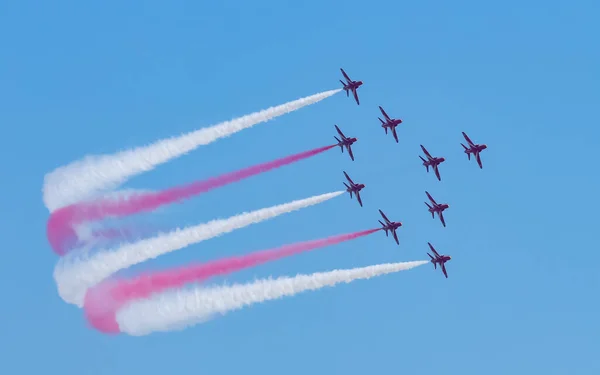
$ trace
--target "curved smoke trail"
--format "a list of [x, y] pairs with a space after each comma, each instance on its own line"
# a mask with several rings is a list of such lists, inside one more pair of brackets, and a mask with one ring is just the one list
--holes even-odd
[[119, 331], [131, 335], [139, 336], [161, 331], [169, 331], [177, 329], [183, 329], [210, 319], [217, 314], [222, 314], [254, 304], [297, 294], [305, 291], [314, 290], [343, 283], [349, 283], [355, 280], [370, 278], [411, 269], [429, 263], [424, 260], [408, 262], [381, 264], [358, 268], [337, 270], [290, 277], [282, 277], [275, 279], [262, 279], [251, 283], [228, 286], [204, 288], [178, 289], [155, 295], [147, 299], [132, 301], [117, 312], [116, 317]]
[[152, 170], [159, 165], [181, 156], [195, 149], [253, 126], [299, 109], [308, 105], [314, 104], [341, 91], [341, 89], [327, 91], [299, 99], [199, 130], [180, 136], [158, 141], [150, 145], [136, 148], [111, 155], [93, 156], [88, 156], [81, 160], [56, 169], [45, 176], [43, 190], [43, 202], [51, 212], [61, 207], [88, 199], [94, 193], [115, 188], [130, 178], [138, 174]]
[[169, 289], [180, 287], [190, 283], [200, 282], [214, 276], [227, 274], [274, 260], [356, 239], [373, 233], [381, 229], [374, 229], [334, 236], [317, 240], [302, 242], [283, 246], [275, 249], [256, 252], [248, 255], [226, 258], [206, 263], [158, 272], [143, 274], [128, 280], [108, 280], [88, 290], [85, 297], [84, 309], [89, 322], [97, 329], [105, 333], [119, 333], [119, 327], [116, 320], [116, 312], [131, 301], [146, 298]]
[[271, 161], [259, 164], [194, 183], [157, 192], [131, 195], [123, 199], [102, 199], [91, 202], [78, 203], [63, 207], [53, 212], [47, 223], [47, 237], [53, 250], [59, 255], [63, 255], [74, 248], [72, 241], [75, 228], [85, 222], [94, 221], [109, 217], [120, 217], [153, 210], [165, 205], [180, 201], [241, 180], [312, 157], [331, 149], [337, 145], [329, 145], [291, 155]]
[[91, 255], [87, 254], [71, 253], [60, 259], [54, 270], [54, 278], [58, 288], [59, 294], [64, 301], [82, 307], [86, 291], [97, 284], [119, 271], [159, 256], [233, 231], [254, 224], [271, 219], [280, 215], [318, 204], [341, 195], [345, 192], [339, 191], [298, 200], [283, 204], [236, 215], [225, 219], [214, 220], [207, 223], [176, 230], [130, 244], [126, 244], [115, 250], [100, 250]]

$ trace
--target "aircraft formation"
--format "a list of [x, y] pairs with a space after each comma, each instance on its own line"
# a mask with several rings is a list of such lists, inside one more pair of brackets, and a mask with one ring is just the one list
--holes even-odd
[[[468, 146], [462, 143], [461, 144], [469, 162], [472, 154], [481, 170], [483, 168], [480, 153], [487, 148], [487, 144], [475, 144], [464, 131], [462, 135]], [[439, 169], [440, 164], [446, 161], [444, 157], [432, 156], [424, 146], [420, 145], [425, 157], [419, 156], [427, 173], [432, 170], [438, 180], [441, 181], [441, 177]], [[402, 120], [390, 117], [380, 105], [379, 109], [384, 119], [378, 118], [386, 135], [390, 131], [397, 144], [399, 142], [396, 127], [404, 122]], [[433, 198], [429, 192], [424, 191], [430, 203], [424, 202], [428, 209], [434, 219], [436, 212], [443, 227], [447, 227], [443, 214], [444, 211], [450, 207], [448, 203], [439, 203]], [[346, 82], [340, 80], [348, 98], [351, 92], [357, 104], [361, 105], [357, 91], [363, 84], [363, 81], [353, 81], [344, 70], [340, 68], [342, 74]], [[399, 240], [396, 230], [402, 226], [402, 222], [395, 222], [390, 220], [380, 208], [379, 212], [384, 221], [378, 220], [387, 237], [391, 233], [394, 240], [399, 246]], [[340, 138], [334, 136], [342, 152], [346, 149], [352, 161], [355, 161], [351, 146], [358, 140], [356, 137], [346, 137], [336, 123], [335, 128]], [[438, 265], [446, 278], [448, 278], [445, 263], [452, 258], [448, 255], [440, 255], [430, 242], [428, 245], [433, 254], [427, 253], [436, 270]], [[360, 183], [355, 183], [345, 170], [344, 175], [348, 183], [344, 182], [351, 199], [352, 199], [354, 194], [360, 206], [363, 207], [363, 203], [359, 193], [367, 185]]]

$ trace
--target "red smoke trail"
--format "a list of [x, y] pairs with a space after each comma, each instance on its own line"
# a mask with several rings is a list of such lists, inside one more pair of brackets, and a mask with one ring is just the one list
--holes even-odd
[[79, 203], [64, 207], [53, 212], [47, 223], [47, 238], [53, 249], [59, 255], [63, 255], [70, 250], [69, 245], [76, 236], [73, 226], [82, 222], [93, 221], [108, 217], [119, 217], [153, 210], [163, 205], [170, 204], [252, 176], [272, 170], [316, 155], [335, 147], [337, 145], [330, 145], [292, 155], [232, 172], [216, 177], [186, 185], [169, 189], [159, 192], [134, 195], [124, 199], [103, 199], [87, 203]]
[[85, 315], [91, 325], [102, 332], [115, 334], [120, 332], [116, 318], [116, 312], [125, 304], [130, 301], [149, 297], [155, 293], [159, 293], [172, 288], [180, 287], [193, 282], [199, 282], [211, 277], [230, 273], [288, 256], [336, 244], [361, 237], [375, 232], [381, 229], [372, 229], [364, 231], [334, 236], [322, 239], [291, 244], [274, 249], [256, 252], [248, 255], [222, 259], [203, 264], [199, 264], [177, 269], [141, 275], [131, 280], [113, 280], [102, 283], [88, 290], [85, 297], [84, 306]]

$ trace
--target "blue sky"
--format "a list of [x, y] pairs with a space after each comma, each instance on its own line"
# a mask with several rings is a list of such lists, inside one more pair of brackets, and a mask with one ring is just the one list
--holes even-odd
[[[600, 95], [599, 2], [588, 0], [569, 3], [556, 1], [452, 2], [437, 1], [253, 2], [80, 2], [59, 0], [52, 2], [17, 1], [0, 3], [0, 121], [3, 131], [0, 221], [4, 246], [0, 347], [2, 373], [121, 374], [345, 373], [494, 374], [596, 374], [600, 369], [598, 311], [597, 198], [596, 151], [600, 138], [596, 113]], [[57, 259], [45, 241], [46, 210], [40, 197], [44, 173], [88, 154], [111, 153], [339, 86], [339, 67], [363, 82], [360, 107], [341, 93], [318, 104], [212, 144], [129, 181], [124, 187], [161, 189], [330, 143], [337, 123], [347, 135], [357, 136], [355, 163], [336, 149], [298, 164], [214, 191], [149, 219], [165, 224], [194, 223], [339, 189], [345, 169], [357, 182], [365, 182], [363, 209], [347, 196], [162, 257], [141, 267], [163, 268], [373, 227], [381, 207], [391, 219], [403, 221], [399, 247], [381, 233], [330, 248], [265, 265], [227, 278], [236, 281], [397, 261], [426, 259], [427, 241], [454, 258], [448, 264], [449, 280], [428, 265], [406, 272], [255, 306], [181, 332], [136, 337], [103, 335], [87, 327], [81, 311], [59, 299], [51, 273]], [[426, 173], [419, 160], [419, 143], [448, 160], [441, 166], [442, 183]], [[461, 130], [489, 147], [482, 153], [483, 171], [461, 153]], [[402, 120], [398, 144], [378, 126], [378, 104]], [[424, 191], [449, 204], [446, 229], [428, 215]]]

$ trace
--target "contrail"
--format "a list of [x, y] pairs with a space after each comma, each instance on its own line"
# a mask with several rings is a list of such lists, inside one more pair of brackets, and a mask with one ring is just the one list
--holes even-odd
[[101, 331], [107, 333], [118, 333], [119, 329], [116, 319], [116, 312], [130, 301], [149, 297], [153, 294], [194, 282], [200, 282], [214, 276], [227, 274], [267, 262], [351, 240], [371, 234], [379, 230], [379, 228], [334, 236], [322, 239], [297, 243], [283, 246], [275, 249], [256, 252], [248, 255], [226, 258], [210, 262], [159, 272], [143, 274], [129, 280], [108, 280], [90, 288], [86, 294], [84, 305], [85, 313], [92, 325]]
[[200, 146], [208, 144], [258, 124], [318, 102], [339, 92], [341, 88], [316, 94], [273, 107], [180, 136], [158, 141], [150, 145], [129, 150], [110, 155], [88, 156], [83, 159], [58, 168], [46, 175], [44, 179], [43, 196], [44, 203], [51, 212], [58, 208], [84, 200], [97, 191], [113, 189], [135, 175], [151, 170], [161, 164], [190, 152]]
[[429, 263], [428, 261], [414, 261], [408, 262], [382, 264], [359, 268], [332, 271], [272, 279], [264, 279], [246, 284], [219, 287], [205, 288], [178, 289], [155, 295], [147, 299], [132, 301], [117, 312], [116, 318], [120, 332], [136, 336], [144, 335], [159, 331], [167, 331], [183, 329], [193, 325], [207, 321], [217, 314], [225, 314], [230, 311], [239, 309], [246, 306], [297, 294], [305, 291], [314, 290], [342, 283], [347, 283], [360, 279], [365, 279], [406, 270]]
[[54, 277], [58, 287], [59, 294], [65, 301], [82, 307], [87, 289], [97, 284], [117, 271], [159, 256], [211, 238], [297, 210], [318, 204], [343, 194], [346, 191], [337, 191], [262, 209], [237, 215], [226, 219], [215, 220], [199, 225], [181, 229], [123, 246], [114, 251], [100, 250], [92, 255], [72, 253], [60, 259], [54, 271]]
[[157, 192], [133, 195], [125, 199], [102, 199], [91, 202], [79, 203], [60, 208], [52, 213], [47, 223], [47, 238], [53, 250], [59, 255], [63, 255], [72, 248], [70, 240], [74, 237], [73, 228], [83, 222], [99, 220], [106, 217], [119, 217], [153, 210], [163, 205], [170, 204], [256, 175], [296, 162], [312, 157], [331, 149], [337, 145], [331, 145], [317, 148], [256, 165], [198, 182]]

